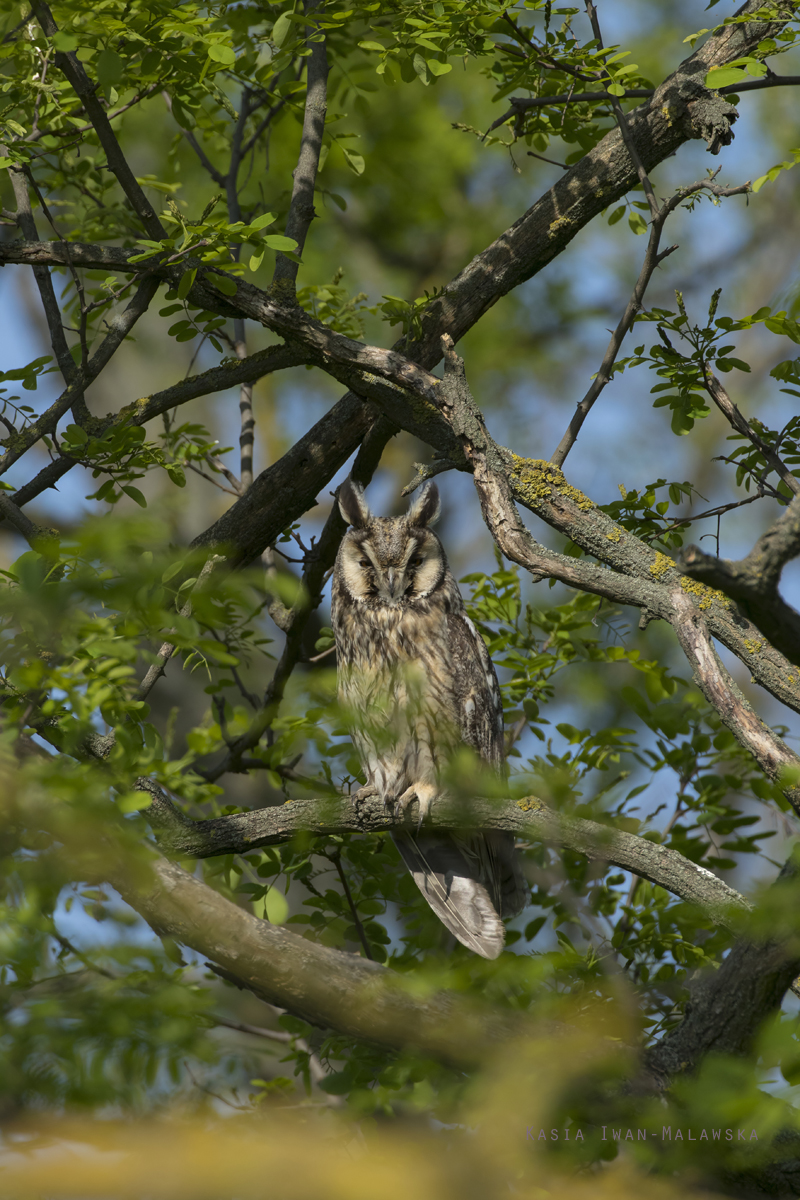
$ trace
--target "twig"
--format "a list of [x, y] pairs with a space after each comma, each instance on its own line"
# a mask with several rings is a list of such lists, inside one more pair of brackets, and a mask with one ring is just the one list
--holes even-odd
[[[106, 114], [109, 122], [122, 115], [142, 101], [155, 94], [162, 86], [162, 82], [158, 81], [136, 94], [129, 102]], [[33, 132], [24, 140], [28, 142], [35, 142], [45, 135], [60, 137], [71, 137], [77, 134], [86, 133], [95, 127], [89, 123], [83, 126], [71, 127], [67, 130], [57, 130], [49, 129]], [[72, 111], [71, 116], [74, 117], [82, 111], [82, 107]]]
[[[330, 1073], [310, 1047], [306, 1040], [287, 1031], [270, 1029], [228, 1019], [221, 1016], [213, 1016], [215, 1025], [287, 1045], [294, 1045], [303, 1053], [308, 1054], [309, 1074], [313, 1083], [318, 1086]], [[343, 1102], [342, 1097], [326, 1094], [326, 1103], [333, 1107], [340, 1107]]]
[[269, 109], [262, 119], [254, 132], [242, 147], [242, 158], [246, 157], [248, 153], [252, 150], [259, 138], [276, 115], [285, 107], [288, 102], [288, 97], [284, 97]]
[[183, 1065], [186, 1071], [196, 1088], [229, 1107], [238, 1112], [243, 1112], [250, 1111], [250, 1106], [237, 1104], [202, 1084], [198, 1082], [191, 1070], [187, 1061], [184, 1061]]
[[587, 392], [578, 405], [570, 424], [550, 460], [557, 466], [562, 466], [577, 438], [583, 423], [596, 400], [610, 380], [613, 366], [623, 341], [641, 307], [645, 292], [655, 269], [666, 257], [677, 249], [677, 244], [659, 252], [660, 239], [666, 220], [682, 201], [698, 191], [707, 190], [716, 196], [729, 196], [748, 192], [750, 183], [733, 188], [722, 188], [711, 180], [704, 180], [679, 189], [657, 212], [651, 225], [647, 248], [640, 273], [622, 318], [613, 333], [598, 371]]
[[[77, 370], [65, 337], [61, 314], [48, 266], [34, 266], [33, 271], [46, 317], [53, 352], [66, 385], [73, 381]], [[17, 204], [16, 221], [24, 237], [31, 242], [39, 241], [39, 236], [31, 206], [25, 169], [14, 166], [8, 172]]]
[[[271, 726], [283, 697], [286, 685], [301, 657], [303, 636], [310, 613], [320, 604], [323, 582], [334, 561], [346, 527], [335, 503], [303, 572], [301, 598], [290, 610], [279, 604], [273, 618], [286, 635], [283, 651], [265, 693], [262, 708], [246, 731], [229, 749], [223, 760], [211, 768], [199, 768], [195, 765], [192, 769], [211, 783], [230, 770], [238, 770], [243, 755], [255, 747]], [[386, 443], [395, 434], [395, 428], [386, 418], [378, 418], [372, 425], [363, 440], [352, 469], [352, 476], [366, 486], [377, 466]]]
[[[95, 93], [95, 88], [74, 52], [56, 51], [55, 59], [57, 67], [61, 70], [83, 103], [106, 156], [109, 169], [113, 172], [150, 238], [159, 242], [166, 237], [166, 232], [136, 179], [120, 147], [107, 115]], [[60, 31], [45, 0], [32, 0], [32, 10], [47, 37], [51, 39]]]
[[689, 516], [668, 522], [661, 530], [648, 534], [641, 534], [642, 541], [649, 543], [653, 538], [661, 536], [664, 532], [694, 523], [712, 517], [718, 517], [736, 509], [764, 498], [763, 494], [755, 494], [738, 501], [729, 503], [696, 515]]
[[779, 476], [794, 495], [800, 495], [800, 483], [776, 452], [758, 435], [738, 409], [719, 380], [712, 372], [709, 365], [704, 361], [702, 365], [704, 385], [717, 406], [727, 419], [732, 427], [747, 438], [758, 449], [769, 465]]
[[[561, 106], [567, 106], [573, 103], [602, 101], [609, 102], [612, 98], [608, 91], [596, 92], [576, 93], [571, 89], [569, 93], [534, 97], [511, 97], [509, 101], [510, 107], [501, 117], [497, 118], [487, 130], [487, 134], [491, 132], [514, 116], [518, 115], [528, 109], [540, 107]], [[623, 98], [636, 97], [646, 98], [653, 95], [652, 89], [627, 89]]]
[[[177, 646], [165, 640], [160, 649], [156, 661], [150, 667], [135, 694], [135, 700], [140, 701], [145, 700], [157, 681], [164, 673], [167, 663], [174, 653]], [[221, 558], [213, 554], [205, 563], [192, 590], [192, 593], [203, 584]], [[179, 615], [184, 618], [189, 617], [192, 611], [192, 600], [190, 596], [179, 611]], [[174, 631], [168, 630], [168, 634]]]
[[[630, 155], [648, 202], [652, 219], [657, 219], [659, 212], [659, 208], [651, 182], [638, 154], [626, 117], [618, 97], [609, 92], [609, 99], [619, 126], [621, 135]], [[596, 10], [593, 0], [585, 0], [585, 5], [599, 49], [603, 49], [603, 42]]]
[[[81, 368], [85, 369], [88, 362], [89, 354], [87, 339], [87, 322], [89, 309], [87, 306], [84, 285], [73, 262], [68, 242], [58, 228], [48, 205], [29, 166], [24, 169], [26, 176], [34, 190], [47, 220], [56, 236], [64, 245], [68, 268], [73, 281], [79, 305], [79, 327], [78, 332], [81, 351]], [[76, 423], [84, 427], [92, 417], [86, 406], [84, 396], [81, 394], [76, 397], [72, 407], [72, 412]], [[70, 354], [71, 374], [64, 376], [67, 383], [74, 379], [77, 370]]]
[[[308, 24], [305, 33], [311, 44], [311, 52], [307, 59], [307, 89], [300, 154], [293, 176], [293, 190], [284, 234], [297, 243], [297, 255], [301, 257], [310, 225], [315, 215], [314, 204], [314, 190], [323, 138], [327, 106], [327, 82], [329, 70], [325, 38]], [[278, 291], [294, 296], [298, 267], [298, 263], [278, 251], [272, 283]], [[305, 11], [308, 18], [322, 0], [306, 0]]]
[[201, 469], [197, 464], [187, 460], [184, 465], [197, 474], [227, 494], [233, 495], [238, 498], [241, 494], [239, 490], [227, 487]]
[[320, 653], [307, 659], [308, 663], [316, 663], [326, 658], [335, 652], [335, 645]]
[[31, 545], [37, 537], [41, 538], [44, 531], [27, 517], [20, 509], [8, 496], [4, 491], [0, 490], [0, 516], [8, 520]]
[[347, 902], [366, 957], [369, 961], [374, 961], [363, 925], [354, 902], [350, 888], [341, 864], [341, 851], [337, 848], [333, 853], [326, 855], [335, 867], [344, 891]]

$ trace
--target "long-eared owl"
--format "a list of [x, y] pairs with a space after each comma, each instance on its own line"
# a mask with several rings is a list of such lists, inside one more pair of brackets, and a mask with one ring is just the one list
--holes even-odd
[[[435, 797], [447, 790], [441, 778], [461, 747], [471, 747], [487, 765], [499, 772], [503, 762], [503, 726], [501, 698], [495, 671], [484, 642], [466, 612], [439, 538], [429, 528], [441, 511], [436, 483], [425, 484], [402, 518], [377, 518], [371, 514], [361, 487], [349, 478], [339, 491], [339, 509], [350, 527], [337, 554], [332, 587], [332, 622], [337, 649], [339, 698], [349, 716], [352, 738], [368, 780], [361, 795], [380, 795], [388, 808], [404, 811], [416, 798], [421, 822]], [[394, 834], [397, 848], [428, 903], [459, 941], [486, 958], [495, 958], [505, 945], [502, 918], [519, 912], [526, 902], [526, 887], [515, 859], [513, 835], [500, 832], [461, 834], [419, 831]]]

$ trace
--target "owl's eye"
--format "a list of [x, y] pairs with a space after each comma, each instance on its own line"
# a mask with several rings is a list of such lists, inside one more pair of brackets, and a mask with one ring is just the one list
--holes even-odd
[[413, 567], [417, 567], [422, 564], [423, 559], [422, 555], [415, 555], [410, 561], [410, 565]]
[[359, 560], [359, 564], [362, 568], [366, 568], [371, 566], [370, 560], [366, 559], [367, 558], [363, 558]]

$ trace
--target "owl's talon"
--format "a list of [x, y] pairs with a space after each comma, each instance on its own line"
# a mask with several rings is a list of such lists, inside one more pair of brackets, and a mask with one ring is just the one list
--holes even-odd
[[350, 795], [350, 797], [356, 806], [357, 809], [368, 800], [373, 798], [378, 795], [377, 787], [369, 783], [362, 786]]

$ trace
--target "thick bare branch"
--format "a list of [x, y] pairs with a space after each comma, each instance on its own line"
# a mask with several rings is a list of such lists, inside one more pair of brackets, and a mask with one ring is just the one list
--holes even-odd
[[37, 537], [41, 537], [44, 531], [26, 516], [4, 491], [0, 491], [0, 518], [4, 518], [9, 521], [26, 540], [32, 545]]
[[[649, 550], [644, 542], [611, 522], [604, 530], [604, 540], [618, 547], [625, 542], [629, 552], [621, 558], [609, 553], [598, 537], [587, 538], [585, 530], [594, 523], [588, 514], [598, 512], [597, 533], [603, 525], [602, 516], [582, 494], [568, 485], [551, 465], [531, 477], [521, 491], [532, 511], [550, 512], [550, 523], [564, 532], [603, 561], [610, 561], [628, 576], [623, 587], [620, 575], [581, 563], [578, 568], [567, 566], [566, 556], [556, 555], [537, 544], [522, 524], [509, 486], [521, 461], [493, 443], [469, 390], [462, 361], [456, 354], [448, 336], [442, 338], [445, 355], [445, 376], [440, 389], [440, 407], [461, 442], [471, 467], [485, 522], [503, 553], [538, 578], [548, 574], [570, 584], [580, 576], [582, 589], [606, 596], [617, 590], [617, 602], [630, 603], [634, 575], [640, 588], [636, 601], [646, 619], [658, 617], [671, 623], [695, 673], [698, 685], [742, 746], [750, 752], [768, 777], [775, 782], [795, 809], [800, 813], [800, 788], [793, 783], [787, 769], [800, 767], [800, 760], [757, 716], [715, 654], [708, 635], [709, 627], [727, 644], [732, 640], [754, 661], [781, 660], [781, 656], [762, 640], [750, 641], [740, 633], [745, 620], [725, 597], [681, 576], [672, 559]], [[794, 693], [798, 672], [782, 659], [787, 681]], [[646, 578], [660, 581], [651, 594]], [[798, 707], [798, 696], [794, 694], [792, 707]]]
[[[253, 381], [243, 381], [240, 386], [239, 408], [240, 412], [240, 465], [239, 480], [242, 493], [247, 491], [253, 482], [253, 455], [255, 435], [255, 422], [253, 410]], [[244, 321], [238, 318], [234, 322], [234, 346], [237, 357], [243, 362], [247, 360], [247, 347], [245, 337]]]

